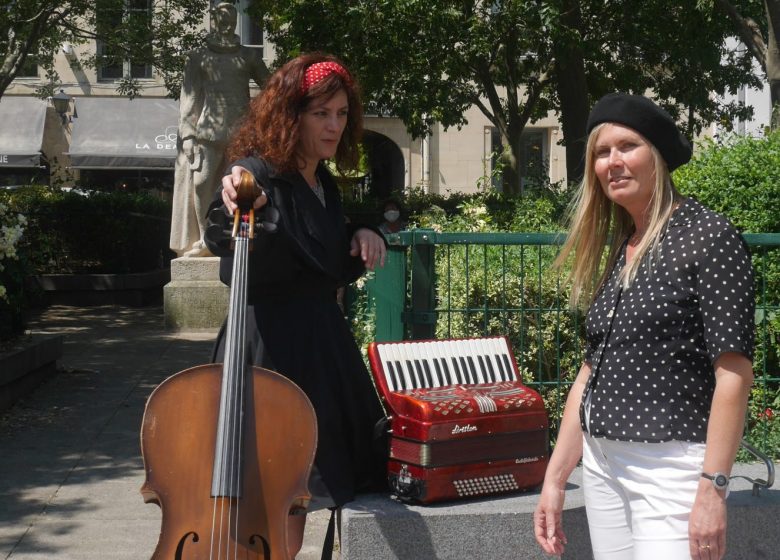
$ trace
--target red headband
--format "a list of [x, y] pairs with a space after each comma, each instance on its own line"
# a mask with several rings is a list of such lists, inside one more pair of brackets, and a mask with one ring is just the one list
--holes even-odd
[[314, 63], [306, 69], [301, 86], [301, 90], [304, 94], [313, 86], [332, 73], [336, 73], [344, 79], [347, 84], [351, 83], [351, 78], [346, 69], [336, 62], [329, 61]]

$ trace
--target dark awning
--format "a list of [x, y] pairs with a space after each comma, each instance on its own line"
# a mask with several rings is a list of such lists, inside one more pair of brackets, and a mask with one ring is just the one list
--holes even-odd
[[41, 151], [47, 103], [35, 97], [23, 96], [4, 96], [0, 100], [0, 167], [39, 167], [41, 162]]
[[176, 146], [178, 123], [178, 101], [165, 98], [137, 98], [132, 100], [119, 97], [112, 98], [78, 97], [75, 103], [78, 117], [73, 119], [73, 131], [70, 148], [71, 167], [85, 169], [148, 169], [173, 168], [177, 152]]

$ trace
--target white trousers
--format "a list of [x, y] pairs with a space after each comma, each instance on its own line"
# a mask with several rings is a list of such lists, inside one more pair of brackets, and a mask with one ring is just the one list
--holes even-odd
[[583, 455], [583, 485], [587, 517], [595, 560], [690, 560], [688, 529], [689, 518], [698, 487], [704, 456], [705, 444], [674, 441], [659, 443], [634, 443], [608, 440], [584, 434]]

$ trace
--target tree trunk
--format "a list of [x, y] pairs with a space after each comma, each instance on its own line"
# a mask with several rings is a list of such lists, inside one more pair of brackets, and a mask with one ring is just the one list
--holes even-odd
[[777, 35], [780, 31], [780, 0], [765, 0], [765, 6], [767, 14], [768, 28], [768, 42], [766, 68], [767, 76], [770, 88], [771, 101], [772, 105], [772, 116], [770, 125], [773, 131], [780, 128], [780, 54], [779, 43]]
[[502, 174], [502, 179], [503, 191], [508, 194], [519, 195], [523, 195], [522, 182], [519, 167], [520, 158], [519, 155], [519, 147], [514, 147], [510, 142], [505, 148], [501, 158], [503, 163]]
[[586, 143], [586, 128], [589, 109], [584, 59], [581, 47], [581, 41], [576, 39], [581, 37], [581, 15], [578, 0], [565, 0], [561, 19], [562, 26], [570, 34], [555, 43], [555, 82], [560, 103], [561, 119], [564, 144], [566, 148], [566, 165], [568, 182], [576, 182], [581, 180], [584, 170], [584, 155]]
[[[10, 49], [4, 53], [4, 57], [0, 62], [0, 99], [15, 78], [19, 70], [25, 62], [25, 53], [18, 50], [10, 51]], [[11, 47], [18, 47], [17, 43], [9, 41]]]

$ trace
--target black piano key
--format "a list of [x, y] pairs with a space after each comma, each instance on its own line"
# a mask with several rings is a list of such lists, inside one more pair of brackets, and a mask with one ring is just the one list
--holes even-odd
[[472, 356], [467, 356], [467, 361], [469, 369], [468, 370], [472, 384], [476, 384], [479, 382], [477, 376], [476, 367]]
[[399, 390], [405, 390], [410, 388], [407, 385], [405, 376], [403, 375], [403, 371], [401, 362], [397, 361], [396, 360], [395, 365], [397, 374], [399, 382], [398, 386]]
[[420, 359], [415, 359], [414, 362], [416, 377], [416, 383], [415, 388], [428, 387], [425, 380], [423, 368], [423, 361]]
[[450, 369], [445, 358], [440, 359], [444, 375], [445, 385], [453, 385], [457, 383], [456, 379], [453, 373]]
[[422, 361], [425, 377], [426, 387], [431, 388], [435, 385], [430, 366], [429, 361], [426, 359]]
[[408, 358], [405, 362], [408, 374], [408, 378], [411, 384], [406, 388], [411, 389], [419, 388], [419, 384], [418, 384], [416, 379], [414, 366], [413, 362]]
[[481, 355], [477, 355], [477, 361], [479, 365], [479, 372], [481, 374], [483, 381], [490, 381], [484, 357]]
[[508, 380], [515, 380], [516, 377], [508, 356], [504, 354], [500, 357], [502, 357], [508, 377]]
[[508, 372], [505, 371], [503, 363], [499, 354], [493, 354], [495, 361], [496, 366], [498, 379], [504, 381], [508, 380]]
[[[456, 381], [452, 384], [466, 384], [467, 382], [465, 375], [460, 366], [458, 358], [454, 357], [452, 359], [454, 379]], [[461, 356], [460, 361], [465, 367], [465, 362]]]
[[404, 388], [405, 384], [403, 373], [400, 362], [396, 361], [392, 362], [393, 368], [394, 379], [396, 390], [400, 390]]
[[435, 373], [435, 379], [438, 386], [446, 385], [446, 384], [440, 363], [438, 358], [433, 358], [433, 362]]
[[497, 374], [493, 366], [492, 359], [491, 361], [490, 356], [485, 356], [485, 360], [488, 372], [487, 373], [488, 381], [494, 383], [502, 380], [501, 376]]
[[502, 377], [507, 381], [512, 380], [513, 376], [511, 368], [507, 369], [507, 365], [503, 359], [502, 354], [496, 354], [495, 359], [497, 364], [500, 369]]
[[392, 391], [397, 391], [400, 387], [397, 378], [395, 370], [395, 364], [389, 359], [384, 362], [384, 369], [386, 381], [388, 385]]
[[458, 374], [459, 382], [467, 385], [470, 383], [469, 378], [468, 365], [466, 364], [466, 360], [465, 356], [458, 356], [458, 367], [459, 365]]
[[395, 376], [394, 367], [390, 361], [386, 361], [384, 364], [385, 378], [391, 392], [397, 390], [398, 386], [397, 381]]

